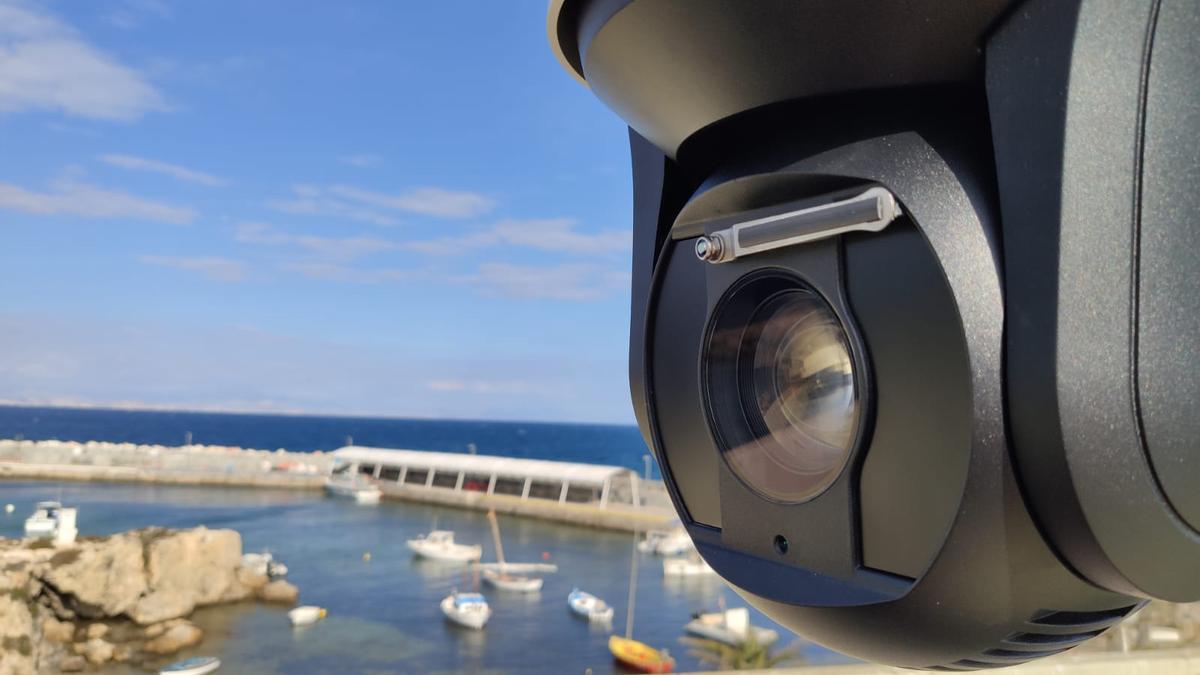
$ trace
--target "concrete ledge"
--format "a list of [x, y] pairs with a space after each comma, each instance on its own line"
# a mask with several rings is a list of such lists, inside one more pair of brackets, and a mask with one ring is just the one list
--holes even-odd
[[0, 462], [0, 478], [19, 479], [112, 482], [128, 482], [185, 485], [257, 487], [295, 489], [320, 489], [325, 481], [323, 476], [278, 473], [202, 472], [160, 470], [121, 466], [106, 466], [59, 464], [31, 464], [16, 462]]
[[[1127, 653], [1111, 652], [1078, 652], [1065, 654], [1028, 663], [987, 672], [998, 672], [1015, 675], [1195, 675], [1200, 672], [1200, 648], [1162, 650], [1140, 650]], [[813, 666], [760, 670], [755, 672], [762, 675], [906, 675], [917, 671], [865, 664], [835, 666]], [[733, 675], [730, 671], [706, 671], [704, 675]]]

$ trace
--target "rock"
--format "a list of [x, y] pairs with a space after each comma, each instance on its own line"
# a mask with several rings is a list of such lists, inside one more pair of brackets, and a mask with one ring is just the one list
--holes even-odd
[[152, 654], [164, 655], [174, 653], [184, 648], [198, 644], [203, 637], [203, 630], [189, 623], [184, 623], [173, 626], [157, 637], [145, 643], [142, 650]]
[[133, 654], [133, 648], [127, 644], [119, 644], [114, 647], [112, 659], [115, 662], [123, 663], [129, 661]]
[[35, 652], [36, 640], [34, 621], [22, 589], [13, 589], [0, 592], [0, 673], [34, 673], [37, 655]]
[[297, 601], [299, 592], [298, 588], [294, 585], [285, 580], [275, 580], [268, 583], [258, 590], [258, 597], [265, 602], [288, 604], [293, 604]]
[[153, 638], [157, 637], [165, 632], [167, 628], [166, 622], [149, 625], [145, 627], [143, 631], [144, 638]]
[[167, 533], [161, 530], [144, 534], [146, 555], [146, 576], [149, 592], [126, 612], [135, 622], [145, 625], [189, 614], [195, 607], [225, 601], [233, 597], [247, 595], [238, 579], [238, 571], [241, 567], [242, 547], [240, 534], [232, 530], [211, 530], [202, 527], [191, 530]]
[[241, 586], [245, 587], [252, 594], [260, 589], [268, 583], [270, 579], [266, 574], [262, 574], [244, 567], [240, 567], [237, 573], [237, 579]]
[[100, 665], [107, 662], [112, 659], [114, 651], [114, 647], [111, 643], [99, 638], [92, 638], [85, 643], [84, 656], [88, 662], [94, 665]]
[[75, 625], [68, 621], [60, 621], [53, 617], [46, 617], [42, 623], [42, 634], [44, 639], [51, 642], [62, 643], [69, 643], [73, 641], [75, 632]]
[[76, 655], [64, 656], [59, 662], [58, 667], [59, 671], [64, 673], [81, 672], [86, 668], [86, 661], [84, 657]]
[[133, 532], [80, 543], [73, 550], [79, 555], [58, 557], [57, 563], [52, 559], [40, 566], [40, 577], [62, 598], [64, 607], [85, 618], [98, 618], [123, 614], [130, 610], [147, 589], [141, 533]]
[[86, 636], [88, 639], [103, 638], [108, 633], [109, 629], [108, 625], [103, 623], [93, 623], [87, 627]]

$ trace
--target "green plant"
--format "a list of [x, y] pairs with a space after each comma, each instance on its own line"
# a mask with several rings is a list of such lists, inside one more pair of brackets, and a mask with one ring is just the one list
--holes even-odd
[[735, 646], [731, 646], [712, 640], [689, 637], [681, 638], [681, 642], [690, 647], [689, 654], [706, 664], [720, 670], [749, 670], [770, 668], [780, 666], [791, 666], [803, 664], [803, 660], [798, 651], [798, 644], [794, 643], [781, 650], [772, 652], [772, 645], [759, 644], [753, 636]]

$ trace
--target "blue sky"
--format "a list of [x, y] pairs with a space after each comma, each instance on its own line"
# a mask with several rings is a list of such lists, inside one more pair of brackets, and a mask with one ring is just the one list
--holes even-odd
[[435, 417], [632, 422], [626, 379], [631, 190], [624, 125], [558, 67], [546, 43], [544, 0], [493, 2], [281, 2], [123, 0], [89, 2], [0, 0], [0, 279], [0, 399], [7, 402]]

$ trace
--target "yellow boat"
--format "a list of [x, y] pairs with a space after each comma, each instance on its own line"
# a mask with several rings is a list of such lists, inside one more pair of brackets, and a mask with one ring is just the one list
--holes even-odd
[[674, 659], [667, 654], [665, 650], [661, 651], [635, 640], [613, 635], [609, 639], [608, 646], [614, 658], [621, 663], [640, 672], [649, 673], [671, 673], [675, 665]]

